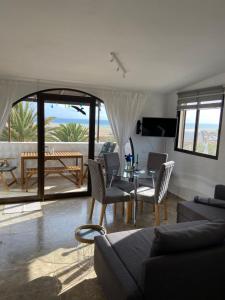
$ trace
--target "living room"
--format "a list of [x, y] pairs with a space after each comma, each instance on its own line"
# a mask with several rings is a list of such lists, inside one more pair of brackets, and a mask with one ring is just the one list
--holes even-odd
[[1, 40], [0, 63], [0, 245], [0, 287], [1, 299], [98, 299], [122, 299], [190, 299], [194, 300], [225, 299], [224, 279], [225, 275], [225, 209], [224, 161], [225, 157], [224, 120], [225, 68], [224, 52], [225, 4], [220, 0], [170, 0], [80, 1], [54, 1], [1, 0], [0, 5], [0, 32]]

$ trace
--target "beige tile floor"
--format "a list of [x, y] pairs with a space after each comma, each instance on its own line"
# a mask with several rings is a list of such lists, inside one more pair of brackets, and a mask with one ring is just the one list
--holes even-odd
[[[42, 300], [49, 299], [70, 299], [83, 300], [90, 299], [103, 300], [104, 296], [100, 287], [97, 282], [96, 275], [93, 269], [93, 246], [88, 246], [84, 244], [79, 244], [74, 238], [74, 231], [77, 226], [86, 223], [91, 223], [88, 219], [88, 215], [90, 203], [90, 198], [78, 198], [48, 202], [42, 203], [42, 212], [29, 212], [17, 214], [3, 214], [4, 205], [0, 205], [0, 299], [3, 300], [19, 299], [23, 300], [28, 299]], [[119, 231], [134, 228], [132, 224], [126, 225], [119, 209], [116, 217], [114, 221], [112, 207], [108, 206], [106, 216], [104, 222], [108, 232]], [[137, 219], [137, 227], [153, 226], [153, 218], [152, 209], [149, 204], [145, 204], [143, 213], [138, 212]], [[168, 223], [176, 223], [176, 206], [178, 198], [169, 196], [169, 218]], [[100, 205], [96, 205], [92, 222], [97, 224], [100, 211]]]
[[[64, 178], [60, 176], [50, 176], [45, 178], [45, 194], [54, 194], [63, 193], [80, 192], [87, 191], [87, 184], [86, 179], [84, 183], [80, 188], [76, 185], [67, 179]], [[0, 199], [2, 198], [15, 197], [20, 197], [33, 196], [37, 195], [37, 180], [36, 178], [31, 178], [27, 193], [24, 189], [21, 188], [20, 179], [18, 183], [14, 183], [10, 188], [7, 192], [2, 185], [1, 183], [0, 186]], [[71, 179], [73, 179], [70, 175]]]

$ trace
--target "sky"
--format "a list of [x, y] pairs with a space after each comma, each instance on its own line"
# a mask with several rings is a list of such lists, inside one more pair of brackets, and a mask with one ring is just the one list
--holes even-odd
[[[50, 117], [50, 116], [62, 119], [88, 119], [89, 117], [89, 107], [85, 106], [87, 107], [84, 106], [84, 110], [86, 113], [86, 115], [84, 115], [73, 108], [62, 104], [53, 104], [46, 103], [45, 106], [45, 117]], [[100, 119], [103, 120], [108, 120], [104, 105], [101, 105], [101, 110]]]
[[[205, 109], [200, 111], [200, 122], [204, 124], [217, 124], [219, 123], [220, 113], [220, 109], [218, 108], [216, 109]], [[186, 116], [186, 122], [189, 123], [195, 123], [196, 114], [196, 110], [188, 110]]]

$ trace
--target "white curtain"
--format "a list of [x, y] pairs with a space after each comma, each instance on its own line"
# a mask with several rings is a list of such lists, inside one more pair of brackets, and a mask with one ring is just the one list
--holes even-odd
[[18, 86], [17, 82], [16, 81], [2, 80], [0, 83], [0, 132], [1, 132], [5, 125], [8, 119], [12, 106], [12, 105], [15, 100], [15, 96], [17, 92]]
[[7, 121], [11, 111], [13, 103], [18, 100], [24, 96], [33, 92], [34, 92], [37, 86], [36, 82], [23, 81], [17, 80], [7, 80], [1, 79], [0, 82], [0, 134]]
[[125, 146], [133, 132], [137, 121], [143, 111], [145, 103], [147, 98], [144, 93], [133, 92], [113, 91], [106, 91], [102, 99], [104, 101], [108, 118], [114, 135], [118, 144], [119, 148], [119, 152], [121, 163], [122, 168], [124, 164]]

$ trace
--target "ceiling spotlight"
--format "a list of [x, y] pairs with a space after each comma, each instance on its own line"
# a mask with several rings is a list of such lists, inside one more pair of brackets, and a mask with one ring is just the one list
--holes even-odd
[[114, 52], [110, 52], [111, 57], [110, 62], [111, 62], [115, 61], [116, 67], [117, 65], [116, 71], [119, 72], [121, 70], [123, 78], [127, 77], [126, 76], [127, 71], [123, 65], [121, 61], [118, 57], [116, 53]]

